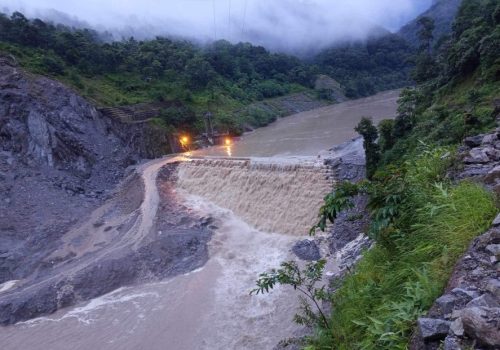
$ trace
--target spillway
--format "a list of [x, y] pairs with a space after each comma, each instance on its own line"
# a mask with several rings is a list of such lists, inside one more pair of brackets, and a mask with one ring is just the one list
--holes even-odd
[[333, 176], [329, 168], [313, 160], [306, 160], [291, 162], [284, 159], [271, 160], [247, 159], [197, 159], [181, 163], [178, 169], [178, 186], [190, 193], [204, 198], [220, 206], [231, 210], [238, 216], [254, 227], [262, 231], [301, 235], [307, 234], [316, 219], [325, 194], [329, 192], [334, 184]]

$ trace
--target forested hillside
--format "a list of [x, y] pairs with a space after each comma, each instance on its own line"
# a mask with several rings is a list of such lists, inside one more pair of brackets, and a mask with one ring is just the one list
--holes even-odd
[[443, 36], [448, 36], [452, 30], [452, 24], [458, 9], [462, 1], [463, 0], [435, 0], [432, 6], [418, 17], [401, 28], [397, 33], [411, 44], [414, 48], [418, 46], [418, 31], [419, 26], [418, 22], [421, 17], [429, 17], [434, 21], [435, 27], [433, 44], [437, 43]]
[[[132, 38], [123, 41], [103, 42], [99, 33], [89, 29], [76, 29], [44, 22], [38, 19], [30, 20], [17, 11], [12, 16], [0, 15], [0, 50], [13, 55], [27, 68], [36, 73], [53, 76], [73, 86], [86, 97], [103, 106], [125, 105], [153, 101], [179, 101], [184, 106], [179, 113], [187, 116], [195, 114], [199, 115], [209, 110], [216, 113], [217, 122], [228, 128], [237, 129], [240, 125], [230, 117], [230, 113], [254, 101], [307, 90], [313, 86], [317, 68], [304, 63], [297, 58], [281, 54], [272, 54], [263, 48], [246, 43], [233, 45], [224, 41], [218, 41], [207, 47], [200, 47], [187, 41], [159, 37], [148, 41], [137, 41]], [[163, 121], [174, 127], [180, 126], [184, 121], [166, 116]], [[277, 116], [258, 115], [257, 119], [264, 125]]]
[[109, 37], [90, 29], [77, 29], [45, 22], [39, 19], [28, 19], [18, 11], [9, 16], [0, 13], [0, 51], [14, 55], [24, 67], [35, 73], [52, 76], [74, 87], [84, 96], [100, 106], [116, 106], [158, 101], [175, 101], [174, 105], [159, 118], [159, 122], [173, 129], [190, 129], [197, 133], [202, 130], [203, 124], [201, 116], [209, 110], [215, 115], [216, 127], [240, 134], [245, 125], [264, 126], [278, 117], [265, 109], [247, 108], [253, 102], [297, 92], [304, 92], [313, 99], [329, 97], [321, 91], [312, 91], [317, 74], [326, 74], [340, 82], [349, 98], [366, 96], [388, 89], [399, 88], [411, 84], [409, 73], [412, 64], [411, 57], [413, 53], [408, 44], [398, 36], [382, 32], [363, 42], [356, 42], [333, 47], [320, 53], [317, 57], [304, 60], [288, 55], [270, 52], [264, 48], [247, 43], [232, 44], [226, 41], [219, 41], [203, 47], [185, 40], [161, 37], [152, 40], [138, 41], [132, 38], [119, 41], [109, 41]]
[[413, 65], [412, 58], [414, 51], [404, 39], [394, 34], [387, 33], [383, 35], [370, 38], [364, 41], [342, 44], [325, 50], [319, 53], [315, 59], [316, 64], [327, 74], [335, 78], [345, 87], [346, 95], [352, 98], [371, 95], [377, 92], [407, 86], [412, 84], [409, 73]]

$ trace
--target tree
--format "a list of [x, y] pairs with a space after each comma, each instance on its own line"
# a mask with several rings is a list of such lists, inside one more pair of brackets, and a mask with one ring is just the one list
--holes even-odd
[[403, 137], [406, 135], [412, 130], [415, 123], [416, 110], [417, 98], [417, 91], [414, 89], [404, 89], [402, 92], [398, 101], [398, 113], [395, 120], [394, 127], [394, 137], [399, 138]]
[[431, 44], [434, 38], [433, 34], [435, 27], [435, 23], [433, 19], [425, 16], [420, 18], [417, 22], [419, 28], [418, 32], [419, 44], [419, 50], [428, 52], [430, 55], [431, 48]]
[[377, 129], [373, 124], [372, 120], [364, 116], [355, 128], [355, 132], [356, 131], [362, 136], [364, 140], [363, 145], [365, 151], [366, 159], [366, 168], [367, 176], [369, 179], [373, 176], [375, 172], [380, 159], [380, 151], [379, 146], [376, 141], [378, 137], [378, 133]]
[[378, 143], [382, 152], [384, 152], [391, 149], [395, 143], [394, 132], [394, 127], [395, 121], [391, 119], [385, 119], [380, 122], [378, 126], [378, 130], [380, 135], [380, 138]]
[[437, 75], [436, 64], [435, 60], [432, 55], [431, 48], [431, 44], [434, 38], [433, 33], [435, 27], [434, 20], [429, 17], [421, 17], [418, 21], [419, 28], [418, 35], [420, 44], [419, 45], [419, 51], [416, 58], [416, 66], [412, 73], [412, 77], [418, 84], [423, 83], [431, 79]]
[[[269, 272], [260, 274], [259, 278], [256, 283], [257, 287], [250, 292], [250, 294], [268, 293], [270, 289], [273, 289], [276, 284], [287, 285], [291, 286], [302, 294], [299, 299], [301, 303], [300, 308], [302, 314], [296, 314], [294, 319], [298, 324], [310, 326], [318, 325], [324, 329], [332, 331], [327, 317], [320, 305], [321, 302], [329, 300], [331, 296], [327, 290], [325, 285], [317, 288], [317, 284], [323, 279], [323, 271], [327, 260], [319, 260], [319, 261], [307, 263], [305, 268], [301, 270], [296, 262], [292, 261], [281, 263], [281, 269], [274, 269]], [[318, 314], [315, 313], [311, 307], [312, 302]]]

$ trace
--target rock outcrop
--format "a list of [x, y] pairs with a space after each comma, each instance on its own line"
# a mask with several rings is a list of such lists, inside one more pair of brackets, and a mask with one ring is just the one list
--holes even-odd
[[126, 168], [138, 160], [134, 152], [128, 148], [107, 128], [106, 124], [94, 107], [66, 86], [50, 79], [29, 74], [17, 67], [14, 58], [0, 56], [0, 188], [2, 195], [0, 202], [0, 283], [13, 279], [22, 279], [36, 269], [39, 263], [54, 247], [56, 242], [66, 230], [105, 199], [109, 190], [123, 177]]

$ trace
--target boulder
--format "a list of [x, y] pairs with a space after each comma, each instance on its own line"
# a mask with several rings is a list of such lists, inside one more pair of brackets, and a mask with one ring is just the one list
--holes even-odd
[[491, 244], [487, 246], [486, 247], [486, 251], [491, 254], [495, 256], [496, 256], [500, 255], [500, 244]]
[[307, 239], [296, 242], [292, 248], [293, 253], [299, 258], [303, 260], [312, 261], [319, 260], [321, 257], [319, 249], [314, 241], [308, 240]]
[[464, 158], [464, 163], [469, 164], [484, 164], [490, 162], [490, 159], [485, 149], [479, 148], [475, 148], [470, 151], [468, 156]]
[[498, 303], [490, 294], [486, 293], [470, 301], [466, 306], [467, 307], [498, 307], [500, 306]]
[[496, 348], [500, 347], [500, 308], [496, 307], [495, 308], [479, 307], [472, 307], [462, 310], [462, 319], [464, 330], [466, 335], [477, 340], [481, 344], [489, 347]]
[[460, 288], [455, 288], [453, 289], [452, 289], [451, 293], [462, 298], [467, 299], [469, 301], [481, 295], [475, 290], [466, 289]]
[[461, 346], [460, 342], [456, 337], [452, 336], [447, 336], [444, 342], [443, 349], [446, 350], [462, 350], [463, 348]]
[[500, 300], [500, 280], [498, 279], [491, 279], [487, 282], [485, 290], [487, 291], [498, 300]]
[[480, 134], [482, 135], [471, 136], [464, 139], [464, 144], [469, 147], [473, 148], [474, 147], [480, 146], [483, 141], [484, 135]]
[[444, 314], [449, 314], [453, 311], [454, 307], [458, 300], [459, 299], [455, 296], [450, 294], [445, 294], [440, 297], [436, 300], [436, 304], [443, 315]]
[[496, 180], [500, 180], [500, 164], [489, 171], [488, 172], [484, 177], [484, 182], [486, 182], [488, 184], [494, 184], [498, 181]]
[[494, 145], [498, 140], [498, 136], [495, 132], [494, 134], [486, 134], [482, 139], [482, 145]]
[[492, 160], [496, 161], [500, 160], [500, 151], [492, 147], [488, 147], [490, 146], [484, 148], [485, 153], [486, 153], [490, 160]]
[[461, 336], [460, 337], [464, 335], [464, 331], [462, 319], [461, 318], [457, 318], [451, 323], [450, 328], [451, 333], [457, 336]]
[[450, 328], [450, 322], [445, 320], [428, 318], [418, 318], [418, 325], [422, 338], [427, 341], [438, 340], [444, 339], [448, 333]]

